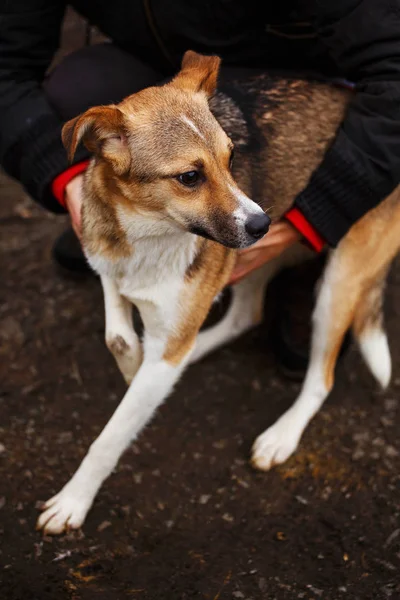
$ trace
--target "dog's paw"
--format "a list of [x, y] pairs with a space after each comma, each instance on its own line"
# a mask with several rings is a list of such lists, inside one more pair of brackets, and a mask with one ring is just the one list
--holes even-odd
[[270, 469], [275, 465], [285, 462], [292, 454], [296, 450], [301, 434], [289, 416], [285, 415], [269, 428], [255, 440], [252, 450], [252, 464], [255, 468], [266, 471]]
[[66, 487], [44, 504], [42, 513], [39, 517], [37, 523], [37, 530], [43, 530], [43, 534], [55, 535], [60, 534], [71, 529], [76, 529], [80, 528], [84, 521], [92, 502], [78, 494], [74, 494]]

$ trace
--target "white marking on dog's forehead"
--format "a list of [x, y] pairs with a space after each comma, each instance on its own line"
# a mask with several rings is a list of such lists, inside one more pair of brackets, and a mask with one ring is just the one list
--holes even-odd
[[186, 116], [187, 115], [182, 115], [181, 118], [181, 120], [187, 124], [196, 134], [204, 140], [205, 140], [205, 138], [193, 121]]

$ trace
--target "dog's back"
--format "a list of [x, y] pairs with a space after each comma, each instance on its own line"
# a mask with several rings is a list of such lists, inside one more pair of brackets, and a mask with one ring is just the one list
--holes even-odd
[[233, 168], [234, 175], [239, 185], [250, 197], [264, 208], [273, 219], [278, 219], [292, 206], [294, 198], [305, 188], [312, 173], [322, 160], [324, 153], [336, 134], [353, 94], [350, 90], [328, 83], [264, 74], [244, 79], [240, 79], [221, 86], [220, 91], [211, 101], [211, 108], [216, 117], [235, 144], [236, 157]]

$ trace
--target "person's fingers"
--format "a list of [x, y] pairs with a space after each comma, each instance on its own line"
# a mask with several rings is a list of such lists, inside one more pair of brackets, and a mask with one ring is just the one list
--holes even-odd
[[79, 201], [76, 203], [75, 208], [73, 215], [73, 226], [79, 238], [81, 237], [81, 212], [82, 204], [80, 198]]
[[82, 199], [82, 185], [83, 177], [82, 175], [78, 175], [68, 183], [66, 187], [65, 202], [68, 210], [70, 214], [72, 226], [79, 239], [81, 239], [81, 221]]
[[236, 283], [255, 270], [259, 268], [264, 264], [277, 257], [286, 249], [297, 242], [301, 239], [301, 234], [288, 222], [283, 221], [273, 225], [267, 235], [261, 240], [249, 248], [238, 252], [236, 264], [231, 277], [230, 284]]
[[234, 268], [231, 278], [230, 283], [235, 284], [255, 270], [281, 254], [287, 247], [286, 245], [277, 245], [268, 249], [268, 251], [260, 251], [249, 259], [241, 260]]
[[79, 239], [81, 239], [81, 229], [80, 222], [73, 219], [71, 219], [72, 228]]

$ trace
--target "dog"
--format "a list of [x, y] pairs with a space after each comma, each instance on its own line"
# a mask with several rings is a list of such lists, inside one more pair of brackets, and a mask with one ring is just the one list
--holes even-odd
[[[137, 437], [189, 364], [261, 322], [266, 285], [281, 268], [311, 259], [313, 252], [300, 242], [234, 286], [231, 304], [224, 318], [212, 328], [199, 332], [214, 300], [230, 280], [237, 249], [250, 246], [267, 233], [271, 221], [280, 219], [319, 165], [344, 116], [353, 93], [322, 82], [262, 75], [216, 90], [220, 59], [187, 51], [177, 76], [162, 86], [144, 89], [115, 105], [92, 108], [64, 125], [62, 137], [71, 159], [80, 141], [94, 154], [84, 178], [82, 223], [84, 251], [91, 266], [99, 274], [104, 292], [106, 343], [129, 387], [123, 399], [69, 482], [45, 504], [36, 527], [51, 535], [81, 526], [103, 481], [112, 472], [125, 448]], [[336, 359], [345, 334], [351, 327], [365, 361], [380, 384], [387, 387], [391, 373], [391, 358], [383, 325], [382, 306], [385, 276], [400, 244], [400, 188], [355, 224], [328, 257], [321, 280], [313, 317], [312, 346], [308, 370], [298, 399], [274, 424], [256, 439], [252, 453], [252, 465], [265, 471], [287, 459], [297, 447], [303, 431], [332, 389]], [[144, 325], [143, 339], [139, 339], [132, 324], [132, 304], [138, 308]], [[269, 199], [274, 203], [267, 215]]]

